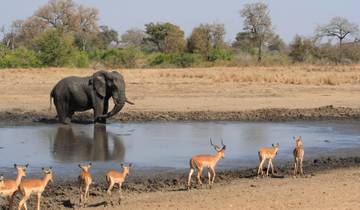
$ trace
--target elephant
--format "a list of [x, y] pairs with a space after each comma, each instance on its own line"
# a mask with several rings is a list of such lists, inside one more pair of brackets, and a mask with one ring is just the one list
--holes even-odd
[[[55, 85], [50, 94], [50, 106], [51, 108], [52, 98], [55, 105], [59, 121], [65, 124], [69, 124], [74, 113], [80, 111], [85, 111], [93, 108], [94, 116], [94, 123], [106, 123], [106, 119], [111, 117], [119, 112], [127, 102], [132, 105], [135, 104], [127, 99], [125, 93], [125, 82], [122, 75], [118, 72], [101, 70], [96, 72], [92, 76], [84, 77], [70, 76], [61, 80]], [[112, 97], [115, 105], [112, 110], [108, 112], [109, 105], [108, 101]]]

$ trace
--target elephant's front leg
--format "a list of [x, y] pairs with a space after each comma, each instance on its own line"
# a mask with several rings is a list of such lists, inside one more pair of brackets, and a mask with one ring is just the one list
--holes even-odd
[[108, 109], [108, 100], [104, 99], [103, 100], [99, 100], [95, 101], [94, 106], [94, 119], [95, 123], [102, 123], [106, 124], [106, 118], [102, 117], [98, 117], [100, 116], [107, 113]]

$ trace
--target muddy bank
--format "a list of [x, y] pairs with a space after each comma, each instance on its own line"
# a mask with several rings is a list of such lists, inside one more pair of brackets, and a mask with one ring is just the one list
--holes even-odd
[[[280, 108], [261, 109], [245, 111], [228, 111], [224, 112], [208, 111], [173, 112], [175, 111], [166, 112], [162, 111], [127, 112], [123, 112], [110, 119], [109, 122], [136, 122], [159, 121], [280, 121], [317, 120], [355, 120], [360, 118], [360, 108], [336, 107], [331, 105], [315, 108], [292, 109]], [[35, 123], [56, 123], [55, 114], [48, 111], [24, 111], [20, 109], [13, 110], [0, 112], [0, 125], [4, 126], [9, 125], [32, 125]], [[73, 122], [78, 123], [92, 123], [92, 112], [85, 112], [83, 113], [77, 113], [73, 118]]]
[[[146, 176], [134, 177], [130, 175], [123, 187], [123, 199], [130, 195], [134, 195], [142, 193], [147, 193], [161, 191], [161, 192], [180, 191], [185, 191], [187, 176], [186, 171], [176, 172], [163, 173], [153, 176]], [[65, 209], [78, 207], [78, 191], [77, 184], [73, 182], [59, 182], [57, 181], [49, 185], [43, 194], [42, 207], [46, 209]], [[343, 168], [360, 166], [360, 157], [348, 157], [344, 158], [336, 157], [326, 157], [305, 161], [304, 166], [305, 178], [309, 178], [317, 175], [317, 173], [329, 170]], [[215, 185], [223, 185], [239, 179], [255, 179], [256, 168], [247, 169], [237, 170], [237, 169], [218, 172], [215, 182]], [[102, 208], [109, 203], [109, 199], [105, 191], [106, 187], [104, 181], [102, 181], [91, 186], [90, 198], [88, 203], [88, 207], [97, 207]], [[272, 178], [283, 178], [287, 179], [292, 177], [292, 164], [289, 162], [281, 165], [277, 165], [277, 175]], [[193, 177], [193, 189], [206, 188], [206, 184], [202, 187], [196, 186], [195, 181], [195, 177]], [[118, 199], [117, 191], [115, 188], [112, 199]], [[33, 200], [30, 204], [30, 210], [34, 207], [35, 202]], [[18, 202], [18, 197], [16, 202]]]

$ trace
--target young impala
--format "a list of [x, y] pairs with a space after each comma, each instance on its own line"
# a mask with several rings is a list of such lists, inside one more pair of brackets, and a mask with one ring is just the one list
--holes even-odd
[[92, 163], [87, 164], [89, 165], [78, 165], [81, 169], [81, 173], [78, 178], [79, 187], [80, 195], [79, 204], [85, 206], [87, 198], [89, 197], [89, 189], [92, 182], [92, 178], [90, 173], [89, 172], [90, 167], [91, 169]]
[[111, 191], [115, 184], [118, 184], [119, 188], [119, 192], [121, 196], [121, 190], [122, 184], [125, 180], [126, 177], [129, 173], [130, 167], [132, 167], [132, 165], [130, 162], [129, 166], [124, 166], [124, 164], [122, 164], [120, 165], [123, 170], [123, 172], [119, 172], [115, 170], [111, 170], [106, 173], [106, 180], [108, 184], [108, 187], [107, 192], [110, 197], [111, 195]]
[[26, 167], [27, 169], [28, 165], [27, 163], [25, 166], [14, 164], [14, 168], [18, 169], [17, 170], [17, 176], [15, 180], [3, 180], [3, 186], [4, 187], [0, 188], [0, 196], [6, 197], [8, 201], [9, 209], [11, 209], [11, 208], [15, 194], [16, 190], [17, 191], [22, 179], [22, 178], [26, 176]]
[[52, 167], [51, 167], [47, 169], [42, 168], [44, 175], [45, 176], [41, 179], [26, 179], [21, 182], [19, 186], [19, 191], [23, 197], [22, 198], [19, 203], [18, 210], [21, 210], [23, 206], [26, 210], [27, 210], [27, 207], [26, 202], [32, 194], [36, 194], [37, 196], [37, 210], [40, 210], [40, 202], [41, 196], [47, 185], [49, 181], [53, 182], [53, 176]]
[[[197, 179], [199, 184], [202, 185], [201, 178], [202, 172], [204, 167], [208, 168], [208, 174], [209, 184], [210, 188], [213, 184], [215, 179], [216, 172], [215, 174], [215, 169], [216, 165], [219, 160], [219, 159], [224, 158], [226, 145], [223, 144], [223, 140], [221, 140], [221, 146], [219, 145], [215, 145], [213, 144], [211, 139], [210, 138], [210, 143], [214, 148], [216, 150], [216, 154], [214, 155], [197, 155], [192, 157], [189, 163], [190, 165], [190, 169], [188, 179], [188, 189], [190, 188], [191, 184], [191, 177], [194, 172], [196, 168], [198, 172], [197, 175]], [[212, 180], [211, 177], [211, 171], [212, 173]]]
[[296, 144], [296, 145], [293, 151], [294, 163], [294, 176], [296, 176], [299, 168], [301, 177], [303, 174], [303, 166], [304, 152], [303, 145], [302, 141], [301, 136], [296, 138], [294, 137]]
[[268, 159], [268, 164], [266, 176], [268, 176], [270, 167], [271, 165], [272, 173], [273, 175], [274, 173], [274, 169], [272, 161], [276, 156], [278, 152], [279, 147], [279, 143], [278, 142], [275, 146], [273, 143], [271, 148], [260, 148], [258, 152], [259, 160], [259, 165], [257, 173], [257, 175], [258, 177], [261, 171], [262, 176], [264, 174], [263, 170], [263, 166], [264, 162]]

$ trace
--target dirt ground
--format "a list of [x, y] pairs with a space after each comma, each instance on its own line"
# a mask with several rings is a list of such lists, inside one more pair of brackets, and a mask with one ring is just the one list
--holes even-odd
[[[123, 74], [127, 84], [126, 94], [128, 98], [136, 103], [134, 106], [126, 105], [122, 112], [112, 119], [119, 120], [134, 120], [138, 121], [155, 120], [283, 120], [345, 118], [360, 118], [360, 66], [307, 66], [253, 67], [231, 68], [161, 69], [136, 69], [118, 70]], [[96, 70], [88, 69], [45, 68], [41, 69], [6, 69], [0, 70], [0, 117], [1, 121], [20, 120], [38, 121], [44, 118], [51, 119], [56, 115], [55, 110], [49, 111], [49, 93], [56, 82], [65, 77], [72, 75], [85, 76], [92, 75]], [[91, 119], [91, 112], [85, 117]]]
[[185, 191], [178, 191], [165, 193], [161, 192], [131, 195], [126, 196], [123, 203], [121, 205], [122, 209], [157, 209], [161, 210], [172, 209], [240, 209], [360, 209], [360, 204], [358, 200], [360, 195], [359, 189], [360, 185], [360, 172], [359, 168], [352, 168], [350, 169], [342, 169], [327, 171], [312, 177], [304, 178], [299, 178], [275, 179], [271, 178], [259, 179], [243, 179], [232, 181], [226, 184], [216, 185], [211, 189], [193, 190], [189, 192]]

